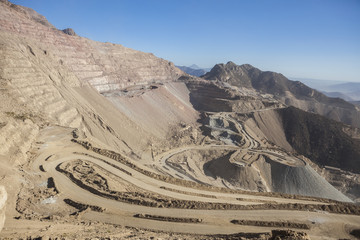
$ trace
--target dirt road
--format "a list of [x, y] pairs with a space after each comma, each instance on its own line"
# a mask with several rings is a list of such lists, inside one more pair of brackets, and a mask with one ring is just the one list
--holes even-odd
[[[47, 142], [40, 145], [39, 153], [32, 163], [32, 168], [27, 171], [38, 174], [42, 174], [44, 178], [53, 177], [56, 189], [59, 193], [56, 197], [56, 201], [50, 204], [56, 205], [68, 199], [84, 204], [101, 207], [104, 212], [87, 211], [80, 216], [84, 219], [149, 229], [197, 234], [210, 234], [246, 232], [267, 232], [273, 228], [268, 227], [232, 224], [230, 220], [281, 221], [306, 224], [311, 228], [304, 231], [309, 233], [313, 240], [332, 232], [334, 238], [349, 237], [347, 228], [360, 226], [360, 216], [344, 214], [333, 214], [323, 211], [311, 212], [307, 211], [270, 209], [260, 210], [202, 210], [170, 208], [157, 208], [128, 203], [106, 198], [93, 193], [77, 185], [67, 176], [56, 169], [59, 164], [70, 163], [75, 160], [87, 161], [106, 170], [108, 173], [149, 192], [155, 193], [161, 196], [183, 200], [190, 200], [198, 202], [219, 203], [230, 203], [236, 205], [256, 205], [268, 202], [280, 203], [325, 204], [314, 200], [288, 199], [284, 198], [267, 196], [257, 196], [250, 194], [239, 194], [202, 190], [169, 183], [147, 176], [119, 162], [88, 150], [75, 143], [71, 142], [71, 135], [69, 130], [51, 128], [43, 131], [38, 142]], [[139, 218], [135, 218], [134, 214], [144, 214], [160, 216], [171, 218], [188, 218], [201, 219], [200, 223], [181, 223]], [[167, 158], [182, 151], [202, 148], [199, 146], [195, 147], [190, 146], [178, 149], [174, 149], [155, 158], [156, 160], [165, 166]], [[9, 226], [13, 220], [5, 223], [4, 237], [15, 227]], [[205, 146], [205, 148], [226, 148], [233, 149], [237, 146], [218, 146]], [[118, 168], [128, 171], [132, 175], [127, 174]], [[44, 171], [38, 170], [41, 165]]]

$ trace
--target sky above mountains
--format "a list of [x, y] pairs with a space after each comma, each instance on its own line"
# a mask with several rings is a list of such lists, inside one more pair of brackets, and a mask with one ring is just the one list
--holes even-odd
[[194, 63], [202, 67], [211, 67], [217, 63], [232, 61], [238, 64], [248, 63], [263, 70], [280, 72], [289, 77], [352, 81], [360, 81], [360, 1], [356, 0], [276, 0], [272, 1], [258, 0], [148, 0], [109, 0], [105, 1], [91, 0], [64, 0], [60, 1], [38, 0], [12, 0], [13, 3], [32, 8], [47, 18], [55, 27], [62, 29], [72, 27], [78, 35], [99, 41], [117, 43], [137, 50], [153, 53], [157, 56], [171, 61], [178, 65], [190, 65]]

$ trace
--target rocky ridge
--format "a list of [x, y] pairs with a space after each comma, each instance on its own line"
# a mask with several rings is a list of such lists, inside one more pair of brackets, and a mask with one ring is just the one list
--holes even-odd
[[278, 110], [278, 112], [281, 117], [285, 134], [288, 141], [297, 152], [310, 158], [316, 163], [323, 166], [327, 165], [356, 173], [360, 173], [360, 140], [352, 138], [343, 131], [344, 126], [335, 121], [330, 120], [324, 117], [318, 115], [305, 112], [293, 107]]
[[255, 89], [264, 93], [272, 94], [277, 99], [287, 105], [294, 106], [303, 110], [319, 114], [334, 120], [343, 122], [356, 127], [360, 127], [360, 112], [359, 108], [350, 103], [338, 98], [330, 98], [298, 81], [292, 81], [288, 79], [283, 75], [278, 73], [267, 71], [262, 71], [248, 64], [238, 65], [232, 62], [228, 62], [227, 64], [218, 64], [214, 66], [212, 70], [203, 76], [204, 79], [211, 80], [215, 80], [228, 83], [234, 86]]

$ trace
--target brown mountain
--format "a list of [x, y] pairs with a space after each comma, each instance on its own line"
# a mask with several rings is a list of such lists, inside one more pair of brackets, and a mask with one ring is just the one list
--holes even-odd
[[248, 64], [238, 65], [232, 62], [228, 62], [227, 64], [218, 64], [214, 66], [212, 70], [204, 75], [203, 78], [209, 80], [216, 80], [229, 83], [231, 85], [239, 87], [252, 88], [263, 93], [273, 94], [276, 98], [285, 104], [297, 107], [306, 111], [313, 112], [327, 117], [356, 127], [360, 127], [360, 113], [359, 108], [350, 103], [338, 98], [331, 98], [313, 89], [298, 81], [292, 81], [288, 79], [282, 74], [268, 71], [262, 71]]
[[[293, 229], [286, 235], [317, 236], [347, 238], [360, 219], [360, 208], [350, 202], [360, 196], [356, 191], [347, 196], [348, 190], [332, 186], [322, 174], [323, 170], [304, 157], [297, 154], [283, 130], [282, 116], [277, 111], [285, 106], [278, 100], [251, 89], [237, 89], [225, 83], [190, 77], [178, 69], [171, 62], [117, 44], [96, 42], [77, 35], [70, 28], [63, 31], [54, 28], [44, 17], [31, 10], [0, 0], [0, 231], [0, 238], [9, 239], [84, 239], [90, 238], [145, 239], [161, 238], [166, 239], [271, 239], [283, 234], [270, 229], [284, 227]], [[333, 175], [340, 183], [344, 179], [355, 181], [356, 177], [347, 173]], [[246, 224], [245, 229], [237, 224]]]

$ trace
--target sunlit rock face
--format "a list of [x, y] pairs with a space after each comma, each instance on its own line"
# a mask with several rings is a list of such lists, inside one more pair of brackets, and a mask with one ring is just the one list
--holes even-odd
[[173, 63], [157, 57], [150, 53], [146, 53], [127, 48], [119, 44], [105, 43], [98, 42], [82, 37], [76, 35], [74, 30], [69, 28], [63, 30], [59, 30], [52, 26], [43, 16], [28, 8], [19, 6], [12, 4], [7, 1], [0, 1], [0, 31], [11, 33], [20, 37], [24, 36], [29, 39], [33, 39], [45, 51], [56, 58], [58, 62], [69, 68], [83, 83], [89, 83], [95, 87], [99, 92], [103, 92], [118, 89], [137, 84], [153, 82], [163, 82], [177, 80], [183, 73], [180, 69], [176, 68]]
[[334, 120], [342, 122], [356, 127], [360, 127], [360, 113], [359, 108], [350, 103], [338, 98], [330, 98], [298, 81], [292, 81], [288, 79], [283, 75], [279, 73], [268, 71], [262, 71], [259, 69], [248, 64], [238, 65], [232, 62], [228, 62], [227, 64], [216, 64], [211, 71], [205, 74], [203, 78], [214, 81], [218, 81], [242, 88], [255, 89], [260, 92], [270, 94], [283, 103], [289, 106], [293, 106], [301, 109], [305, 111], [312, 112]]

